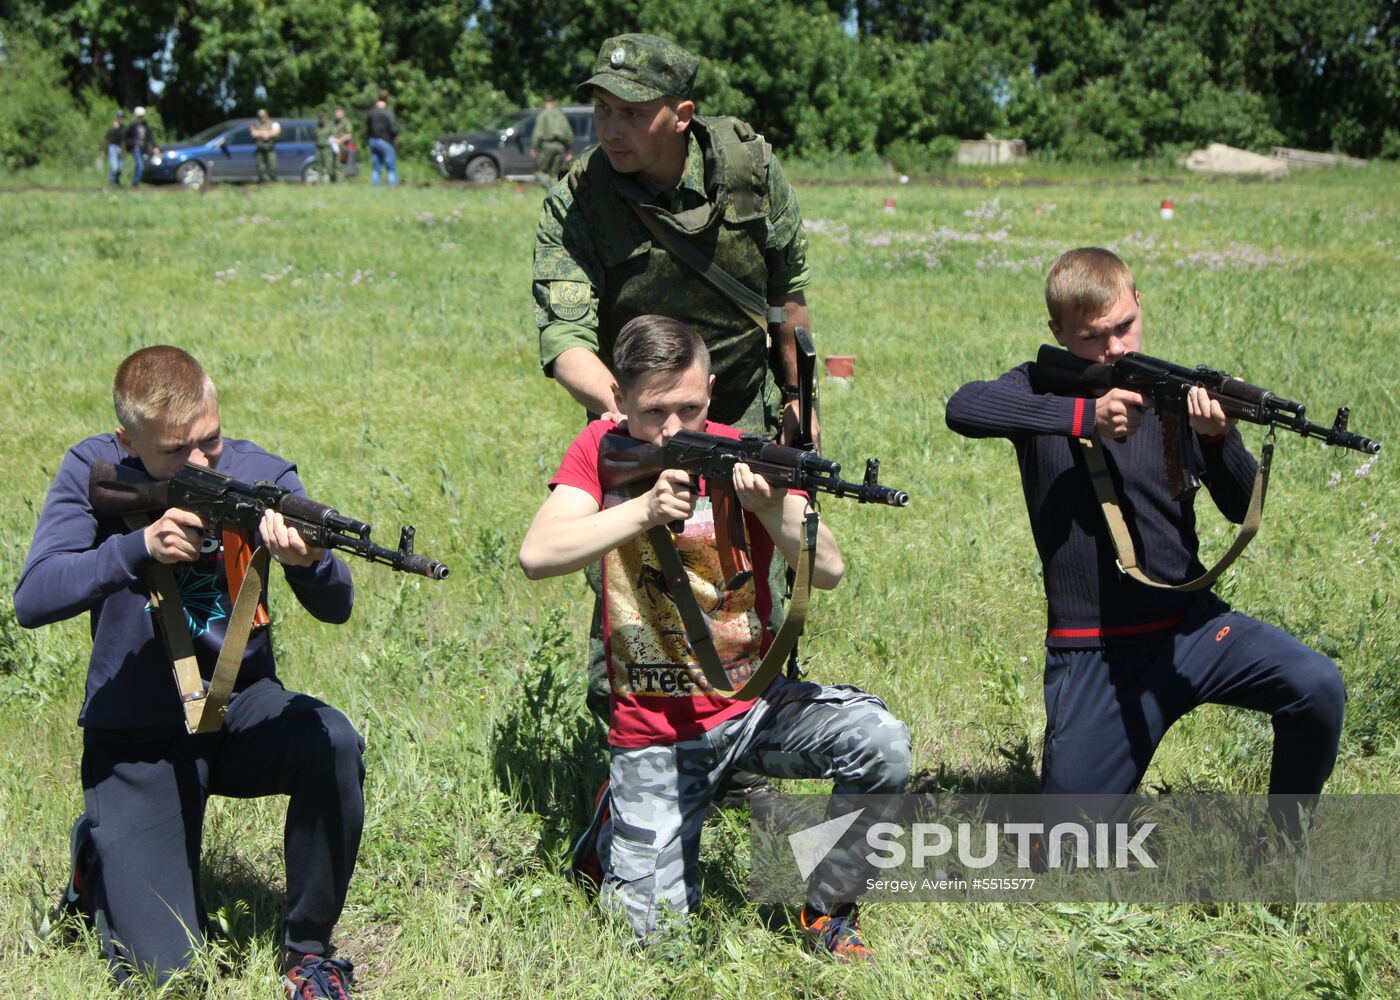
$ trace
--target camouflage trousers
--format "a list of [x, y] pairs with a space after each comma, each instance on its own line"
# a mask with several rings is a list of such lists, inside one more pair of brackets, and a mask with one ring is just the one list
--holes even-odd
[[[832, 778], [834, 795], [879, 794], [897, 803], [910, 774], [911, 746], [907, 730], [876, 697], [849, 686], [786, 681], [779, 678], [746, 714], [724, 722], [696, 738], [674, 744], [631, 749], [613, 747], [610, 768], [611, 816], [600, 831], [598, 847], [603, 873], [599, 902], [608, 911], [625, 914], [642, 941], [665, 931], [668, 920], [696, 912], [700, 899], [698, 864], [701, 829], [719, 781], [734, 767], [779, 778]], [[806, 903], [825, 913], [858, 897], [866, 876], [863, 850], [836, 848], [810, 876]], [[864, 842], [864, 829], [886, 818], [885, 808], [868, 810], [841, 843]], [[842, 815], [850, 809], [834, 797], [831, 803]]]

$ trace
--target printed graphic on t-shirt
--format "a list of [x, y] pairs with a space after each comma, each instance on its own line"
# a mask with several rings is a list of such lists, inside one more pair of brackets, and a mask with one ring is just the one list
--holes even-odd
[[[645, 535], [608, 553], [604, 559], [612, 692], [621, 697], [643, 695], [689, 698], [712, 691], [689, 643], [680, 611], [669, 595], [656, 552]], [[696, 602], [706, 618], [717, 653], [733, 688], [740, 687], [753, 671], [752, 661], [762, 642], [762, 625], [755, 610], [756, 590], [753, 578], [735, 590], [725, 592], [709, 497], [701, 497], [682, 534], [672, 535]]]
[[[221, 537], [215, 535], [204, 538], [200, 556], [195, 562], [175, 567], [175, 578], [186, 621], [192, 638], [198, 638], [209, 631], [211, 623], [229, 618], [229, 603]], [[147, 613], [154, 613], [154, 605], [149, 600], [146, 607]]]

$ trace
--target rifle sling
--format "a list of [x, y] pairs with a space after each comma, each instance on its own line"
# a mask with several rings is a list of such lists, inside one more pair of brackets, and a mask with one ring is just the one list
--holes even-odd
[[737, 280], [691, 243], [670, 233], [636, 201], [626, 200], [655, 239], [670, 253], [695, 270], [714, 287], [734, 303], [767, 336], [769, 323], [783, 323], [786, 319], [786, 310], [782, 307], [771, 307], [762, 296]]
[[[171, 660], [187, 729], [190, 734], [216, 732], [221, 727], [251, 633], [269, 563], [269, 553], [265, 547], [258, 547], [250, 560], [229, 617], [224, 641], [207, 690], [202, 679], [190, 631], [172, 566], [154, 561], [146, 570], [147, 585], [161, 635]], [[141, 530], [151, 521], [141, 515], [130, 515], [125, 520], [130, 529]]]
[[1167, 584], [1152, 579], [1140, 568], [1129, 528], [1120, 509], [1120, 504], [1101, 445], [1091, 439], [1078, 439], [1084, 453], [1091, 480], [1111, 537], [1120, 571], [1140, 583], [1153, 588], [1185, 592], [1192, 592], [1210, 587], [1250, 543], [1260, 527], [1274, 445], [1271, 440], [1266, 440], [1261, 453], [1245, 518], [1234, 541], [1218, 562], [1199, 577], [1181, 584]]
[[808, 609], [819, 519], [815, 510], [810, 510], [805, 517], [796, 581], [783, 623], [757, 667], [739, 688], [733, 689], [715, 648], [705, 615], [697, 603], [669, 530], [663, 526], [649, 529], [648, 537], [658, 555], [669, 595], [680, 613], [692, 649], [713, 694], [738, 700], [751, 700], [761, 695], [783, 667], [803, 630]]

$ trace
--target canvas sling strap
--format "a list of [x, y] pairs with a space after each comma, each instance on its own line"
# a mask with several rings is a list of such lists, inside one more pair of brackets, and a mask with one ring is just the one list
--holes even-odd
[[[261, 605], [261, 595], [269, 564], [269, 551], [260, 545], [248, 559], [230, 557], [230, 550], [247, 549], [246, 541], [237, 532], [225, 531], [225, 566], [241, 565], [243, 569], [241, 582], [237, 580], [237, 570], [230, 573], [230, 591], [236, 590], [233, 609], [228, 618], [225, 637], [207, 690], [201, 676], [190, 631], [172, 566], [153, 561], [146, 573], [150, 597], [165, 645], [171, 659], [188, 732], [192, 734], [217, 732], [221, 727], [254, 624], [266, 624], [267, 616]], [[137, 531], [150, 523], [147, 517], [134, 515], [126, 519], [128, 526]]]
[[1196, 578], [1181, 584], [1167, 584], [1152, 579], [1140, 567], [1131, 534], [1122, 512], [1121, 507], [1101, 445], [1092, 439], [1080, 438], [1079, 443], [1085, 456], [1092, 483], [1114, 546], [1120, 571], [1140, 583], [1153, 588], [1186, 592], [1209, 588], [1250, 543], [1260, 527], [1274, 445], [1271, 434], [1266, 440], [1259, 459], [1245, 518], [1233, 543], [1216, 564]]
[[732, 301], [767, 336], [769, 323], [783, 323], [786, 319], [786, 310], [780, 306], [770, 306], [762, 296], [739, 281], [709, 258], [693, 244], [670, 232], [639, 204], [629, 198], [627, 202], [657, 241], [674, 256], [695, 270], [716, 289]]
[[803, 630], [808, 609], [819, 519], [816, 509], [810, 509], [804, 518], [801, 553], [798, 560], [797, 577], [784, 621], [758, 666], [738, 689], [732, 688], [717, 651], [704, 613], [696, 601], [683, 565], [669, 530], [665, 525], [649, 529], [648, 536], [659, 559], [668, 594], [680, 613], [690, 645], [711, 690], [704, 692], [738, 700], [751, 700], [762, 693], [785, 665], [789, 654]]

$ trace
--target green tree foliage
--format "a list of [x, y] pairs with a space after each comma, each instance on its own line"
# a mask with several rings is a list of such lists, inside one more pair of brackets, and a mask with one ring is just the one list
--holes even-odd
[[157, 106], [174, 133], [186, 133], [266, 104], [275, 114], [307, 113], [341, 102], [358, 118], [381, 85], [392, 92], [410, 156], [443, 131], [477, 124], [499, 111], [552, 97], [570, 100], [604, 37], [633, 29], [668, 35], [706, 56], [696, 85], [703, 111], [748, 117], [788, 151], [803, 154], [900, 150], [903, 159], [953, 138], [1017, 133], [1043, 154], [1092, 159], [1162, 155], [1214, 139], [1257, 149], [1280, 143], [1374, 155], [1400, 152], [1400, 30], [1396, 0], [907, 0], [711, 0], [310, 0], [0, 0], [0, 18], [59, 61], [68, 94], [99, 93], [122, 106]]
[[41, 162], [58, 162], [75, 165], [83, 162], [97, 151], [97, 141], [90, 138], [85, 106], [64, 87], [65, 74], [60, 59], [32, 36], [0, 22], [0, 169], [10, 170], [34, 165]]

